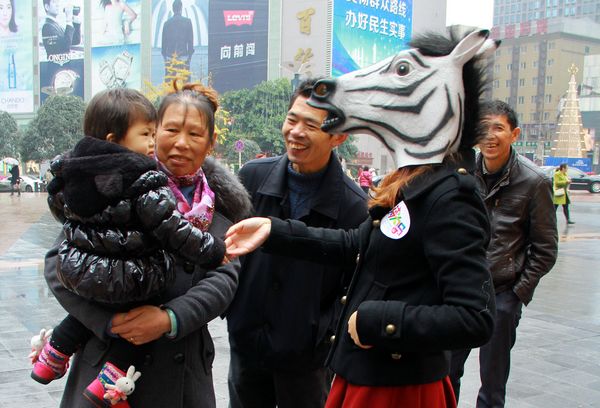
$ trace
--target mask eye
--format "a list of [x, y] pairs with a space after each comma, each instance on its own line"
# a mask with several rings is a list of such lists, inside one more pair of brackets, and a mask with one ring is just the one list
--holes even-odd
[[409, 74], [412, 69], [411, 64], [408, 62], [404, 61], [399, 63], [396, 70], [399, 76], [405, 76]]

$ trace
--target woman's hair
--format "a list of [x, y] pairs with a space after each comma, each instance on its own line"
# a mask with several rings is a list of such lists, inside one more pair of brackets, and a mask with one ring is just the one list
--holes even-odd
[[156, 122], [157, 118], [157, 113], [155, 108], [149, 100], [137, 90], [124, 88], [118, 88], [103, 91], [95, 95], [89, 102], [84, 115], [84, 134], [98, 139], [105, 140], [108, 134], [112, 133], [115, 137], [114, 141], [119, 142], [126, 134], [130, 126], [137, 121], [152, 122]]
[[11, 5], [11, 18], [9, 24], [9, 28], [10, 32], [14, 32], [13, 33], [18, 31], [18, 27], [15, 20], [15, 9], [14, 0], [12, 0], [10, 1]]
[[557, 170], [563, 170], [568, 168], [568, 164], [566, 163], [561, 163], [558, 168]]
[[368, 207], [371, 208], [377, 206], [391, 208], [396, 205], [400, 191], [418, 176], [424, 174], [432, 169], [432, 165], [424, 165], [420, 166], [410, 166], [401, 168], [390, 174], [385, 176], [378, 187], [372, 187], [373, 192], [372, 197], [368, 203]]
[[362, 167], [362, 170], [365, 171], [369, 171], [368, 165], [367, 167], [366, 165]]
[[99, 3], [102, 8], [106, 8], [107, 5], [112, 4], [112, 1], [110, 0], [100, 0], [100, 2]]
[[179, 104], [186, 106], [186, 115], [189, 105], [196, 109], [205, 122], [209, 136], [212, 140], [215, 126], [215, 113], [219, 107], [218, 96], [217, 92], [213, 89], [205, 86], [199, 83], [190, 83], [184, 84], [180, 89], [175, 79], [172, 84], [173, 90], [163, 98], [158, 110], [158, 120], [161, 124], [165, 112], [170, 105]]

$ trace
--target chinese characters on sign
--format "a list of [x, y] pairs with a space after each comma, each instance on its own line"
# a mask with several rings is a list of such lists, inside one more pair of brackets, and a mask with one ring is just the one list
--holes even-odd
[[[379, 16], [365, 12], [348, 9], [345, 15], [345, 26], [353, 29], [357, 29], [387, 36], [405, 39], [407, 35], [407, 28], [405, 24], [401, 22], [392, 20], [388, 17]], [[382, 11], [405, 19], [407, 16], [407, 5], [405, 1], [391, 0], [346, 0], [348, 2], [368, 7], [376, 11]]]
[[[247, 43], [245, 44], [237, 44], [233, 46], [227, 45], [221, 47], [220, 59], [243, 58], [241, 57], [255, 55], [255, 43]], [[233, 50], [233, 57], [232, 54], [232, 48]]]
[[305, 10], [298, 12], [296, 16], [300, 21], [300, 31], [303, 35], [304, 34], [310, 35], [311, 31], [311, 16], [315, 14], [315, 9], [311, 7]]

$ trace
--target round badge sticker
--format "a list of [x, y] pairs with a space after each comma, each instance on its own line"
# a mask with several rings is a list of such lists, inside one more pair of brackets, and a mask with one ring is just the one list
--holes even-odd
[[388, 237], [394, 239], [399, 239], [403, 237], [408, 233], [410, 226], [410, 215], [405, 203], [402, 201], [397, 205], [386, 215], [382, 219], [380, 227], [381, 232]]

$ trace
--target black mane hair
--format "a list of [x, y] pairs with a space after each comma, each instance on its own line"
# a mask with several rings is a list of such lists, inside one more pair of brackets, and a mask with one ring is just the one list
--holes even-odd
[[[488, 67], [480, 58], [474, 57], [463, 66], [463, 80], [465, 96], [464, 105], [464, 115], [463, 126], [459, 150], [464, 150], [472, 148], [475, 145], [484, 137], [484, 131], [481, 125], [481, 111], [482, 97], [484, 93], [489, 85], [487, 72], [489, 72]], [[452, 51], [464, 37], [474, 30], [464, 32], [455, 27], [448, 29], [448, 36], [443, 35], [431, 32], [416, 36], [410, 41], [410, 46], [419, 50], [423, 55], [428, 56], [437, 57], [449, 55]]]

